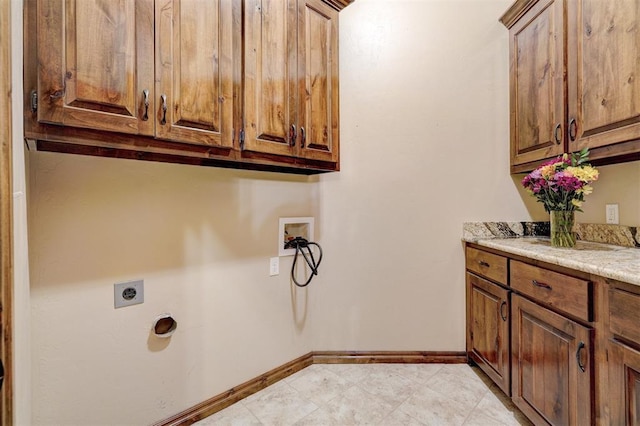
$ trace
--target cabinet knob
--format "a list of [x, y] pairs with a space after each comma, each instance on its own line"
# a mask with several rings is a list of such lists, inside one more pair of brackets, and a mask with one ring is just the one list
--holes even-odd
[[478, 261], [478, 264], [481, 266], [486, 267], [490, 267], [490, 264], [484, 261]]
[[161, 96], [161, 101], [162, 117], [160, 121], [161, 126], [166, 124], [166, 116], [168, 107], [167, 106], [167, 97], [164, 93]]
[[555, 128], [554, 133], [554, 137], [556, 144], [560, 144], [562, 141], [562, 134], [561, 129], [562, 131], [562, 127], [561, 123], [558, 123]]
[[143, 96], [144, 112], [142, 118], [143, 122], [148, 120], [148, 112], [150, 103], [149, 100], [149, 91], [150, 90], [147, 89], [143, 90]]
[[305, 147], [306, 139], [306, 133], [304, 127], [300, 127], [301, 139], [301, 147], [303, 148]]

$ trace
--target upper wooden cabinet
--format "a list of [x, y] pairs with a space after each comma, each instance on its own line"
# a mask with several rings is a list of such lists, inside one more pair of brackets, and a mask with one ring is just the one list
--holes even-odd
[[563, 142], [564, 116], [564, 44], [563, 40], [564, 0], [546, 0], [538, 3], [527, 12], [510, 30], [510, 67], [511, 85], [510, 92], [511, 114], [510, 120], [511, 130], [511, 164], [521, 164], [556, 156], [564, 152]]
[[245, 150], [299, 157], [314, 160], [333, 162], [338, 161], [338, 129], [339, 121], [338, 98], [338, 11], [319, 0], [292, 0], [275, 2], [267, 0], [245, 0], [244, 122], [246, 135]]
[[25, 109], [25, 136], [37, 141], [37, 149], [46, 150], [187, 163], [310, 173], [339, 169], [338, 52], [338, 12], [352, 0], [126, 0], [109, 2], [96, 0], [25, 0], [25, 95], [32, 101]]
[[636, 28], [640, 19], [640, 4], [634, 0], [607, 1], [597, 0], [519, 0], [499, 19], [509, 28], [510, 42], [510, 86], [511, 172], [521, 172], [531, 170], [543, 160], [587, 147], [591, 149], [591, 158], [597, 164], [602, 164], [640, 159], [640, 88], [634, 76], [640, 71], [640, 63], [634, 59], [640, 52], [640, 33]]
[[233, 64], [232, 59], [233, 19], [231, 2], [227, 0], [156, 0], [131, 0], [108, 2], [93, 0], [38, 0], [37, 15], [38, 52], [39, 74], [37, 117], [39, 121], [61, 125], [151, 136], [186, 143], [231, 147], [233, 134]]
[[[37, 118], [41, 122], [135, 134], [154, 135], [154, 120], [145, 118], [153, 115], [154, 101], [152, 96], [154, 87], [153, 41], [154, 33], [153, 2], [129, 0], [114, 2], [107, 2], [95, 0], [38, 0], [37, 7], [38, 96]], [[142, 92], [151, 94], [146, 99]], [[150, 104], [146, 110], [145, 102]]]
[[155, 93], [157, 110], [156, 134], [159, 138], [196, 144], [233, 147], [233, 16], [232, 3], [227, 0], [155, 0], [155, 60], [156, 80]]
[[[640, 82], [636, 79], [640, 71], [640, 28], [640, 3], [636, 0], [617, 0], [613, 1], [591, 0], [569, 1], [570, 14], [573, 18], [568, 21], [569, 44], [573, 52], [568, 61], [569, 119], [569, 150], [574, 151], [586, 147], [594, 149], [640, 138]], [[635, 143], [635, 152], [640, 151], [640, 145]]]

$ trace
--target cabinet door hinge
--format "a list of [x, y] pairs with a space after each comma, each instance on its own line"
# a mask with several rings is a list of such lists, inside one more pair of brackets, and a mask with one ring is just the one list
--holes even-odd
[[244, 128], [242, 128], [239, 133], [239, 137], [240, 147], [241, 150], [244, 150], [245, 138], [245, 133]]
[[37, 112], [38, 104], [38, 95], [36, 90], [32, 90], [30, 94], [30, 105], [32, 113], [36, 113]]

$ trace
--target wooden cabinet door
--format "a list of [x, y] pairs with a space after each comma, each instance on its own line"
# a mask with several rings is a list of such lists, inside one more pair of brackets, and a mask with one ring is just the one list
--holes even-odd
[[511, 162], [512, 166], [557, 156], [564, 152], [565, 87], [564, 76], [565, 70], [564, 60], [565, 50], [564, 27], [564, 0], [542, 0], [532, 7], [510, 30], [510, 94]]
[[337, 162], [339, 152], [338, 51], [338, 11], [319, 0], [299, 0], [298, 12], [299, 16], [298, 49], [300, 96], [298, 111], [298, 120], [300, 124], [298, 142], [298, 155], [310, 159]]
[[611, 411], [611, 425], [627, 425], [636, 426], [640, 425], [640, 352], [616, 341], [611, 341], [609, 351], [609, 387], [611, 394], [607, 397]]
[[570, 39], [569, 50], [569, 151], [575, 151], [587, 147], [593, 148], [640, 138], [640, 82], [639, 78], [640, 66], [640, 32], [636, 29], [640, 24], [640, 3], [635, 0], [604, 1], [600, 0], [576, 0], [570, 3], [569, 33]]
[[156, 92], [156, 109], [152, 119], [157, 120], [156, 136], [160, 138], [197, 144], [231, 147], [233, 143], [233, 25], [232, 0], [156, 0]]
[[592, 340], [593, 330], [555, 313], [520, 296], [514, 295], [512, 301], [512, 400], [535, 424], [568, 425], [592, 425], [593, 378], [593, 357]]
[[469, 357], [508, 395], [510, 394], [509, 323], [510, 308], [509, 297], [509, 291], [475, 275], [467, 273], [467, 352]]
[[38, 121], [47, 123], [135, 134], [153, 135], [154, 131], [154, 120], [145, 115], [145, 91], [150, 92], [149, 113], [154, 108], [152, 96], [154, 82], [153, 45], [154, 32], [153, 0], [128, 0], [114, 1], [92, 0], [37, 0], [38, 74]]
[[267, 0], [245, 0], [244, 9], [244, 50], [245, 54], [244, 73], [244, 119], [245, 139], [244, 150], [291, 156], [295, 153], [295, 143], [298, 132], [296, 117], [298, 96], [297, 73], [297, 9], [296, 0], [271, 1]]

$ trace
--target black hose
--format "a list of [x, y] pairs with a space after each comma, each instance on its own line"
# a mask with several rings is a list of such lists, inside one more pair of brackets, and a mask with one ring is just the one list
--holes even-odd
[[[323, 254], [321, 246], [314, 242], [310, 242], [303, 238], [298, 237], [286, 243], [285, 248], [295, 248], [295, 253], [292, 265], [291, 273], [291, 277], [295, 285], [299, 287], [307, 287], [312, 280], [314, 276], [318, 274], [318, 269], [322, 259]], [[298, 254], [302, 254], [307, 264], [311, 270], [311, 274], [306, 282], [301, 284], [297, 280], [295, 276], [295, 270]], [[313, 246], [317, 247], [319, 254], [318, 261], [316, 262], [313, 252], [309, 246]]]

